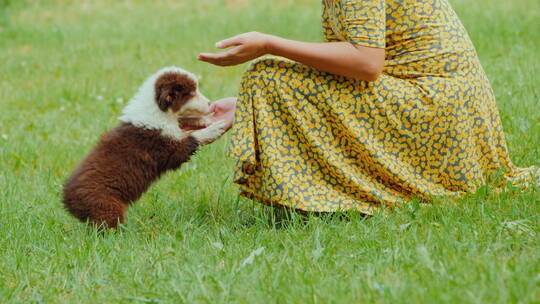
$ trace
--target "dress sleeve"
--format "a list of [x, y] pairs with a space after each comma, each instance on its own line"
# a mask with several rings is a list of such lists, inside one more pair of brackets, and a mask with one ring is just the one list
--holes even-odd
[[322, 22], [323, 28], [323, 32], [324, 40], [327, 42], [334, 42], [341, 41], [332, 28], [329, 17], [328, 8], [324, 4], [325, 0], [323, 0]]
[[386, 20], [386, 9], [385, 0], [339, 0], [341, 3], [343, 21], [343, 25], [346, 32], [346, 40], [354, 44], [371, 47], [381, 48], [385, 48]]

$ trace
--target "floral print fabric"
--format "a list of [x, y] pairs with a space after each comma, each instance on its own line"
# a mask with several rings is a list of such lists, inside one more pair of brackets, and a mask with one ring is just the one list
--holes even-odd
[[493, 92], [466, 32], [447, 0], [323, 0], [323, 28], [326, 41], [348, 41], [356, 45], [386, 49], [385, 69], [382, 76], [374, 82], [361, 81], [325, 73], [295, 62], [280, 58], [266, 58], [255, 61], [243, 76], [231, 141], [230, 156], [237, 160], [234, 177], [243, 195], [266, 203], [307, 211], [321, 212], [354, 209], [369, 215], [383, 206], [391, 207], [398, 206], [413, 196], [428, 200], [435, 195], [457, 196], [475, 190], [490, 175], [502, 172], [510, 177], [524, 171], [514, 167], [509, 158]]

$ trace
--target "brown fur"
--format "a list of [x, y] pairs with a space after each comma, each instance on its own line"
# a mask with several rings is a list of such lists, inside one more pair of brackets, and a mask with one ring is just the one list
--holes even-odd
[[[162, 136], [159, 130], [150, 130], [138, 127], [128, 123], [123, 123], [102, 136], [98, 144], [82, 162], [67, 181], [64, 188], [63, 201], [65, 208], [73, 215], [81, 221], [88, 221], [97, 226], [116, 228], [119, 223], [125, 223], [125, 213], [129, 205], [139, 199], [149, 186], [165, 172], [179, 168], [183, 162], [187, 162], [200, 146], [198, 142], [192, 135], [180, 140]], [[189, 100], [196, 88], [195, 82], [187, 77], [172, 73], [168, 73], [161, 76], [156, 82], [156, 102], [162, 111], [166, 111], [170, 108], [176, 111]]]
[[190, 99], [194, 97], [197, 87], [196, 83], [191, 79], [185, 75], [170, 72], [164, 74], [159, 77], [155, 84], [155, 91], [156, 101], [159, 107], [162, 111], [166, 111], [170, 109], [174, 112], [176, 112]]

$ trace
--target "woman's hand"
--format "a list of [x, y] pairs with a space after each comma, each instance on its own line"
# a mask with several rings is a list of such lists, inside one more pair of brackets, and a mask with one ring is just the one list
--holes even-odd
[[256, 32], [248, 32], [216, 43], [216, 47], [220, 49], [225, 49], [229, 48], [231, 49], [218, 53], [203, 53], [199, 54], [198, 59], [205, 62], [220, 66], [231, 66], [241, 64], [267, 54], [269, 41], [272, 36]]
[[322, 71], [355, 79], [367, 81], [375, 81], [382, 74], [385, 64], [385, 48], [375, 48], [353, 44], [347, 41], [317, 43], [313, 43], [290, 40], [271, 35], [263, 34], [256, 32], [249, 32], [218, 42], [215, 46], [221, 49], [231, 48], [219, 53], [203, 53], [199, 54], [199, 60], [221, 66], [228, 66], [241, 64], [267, 54], [284, 57]]
[[225, 130], [229, 130], [232, 126], [234, 121], [237, 97], [231, 97], [230, 98], [226, 98], [213, 102], [210, 106], [208, 114], [213, 113], [215, 114], [211, 117], [211, 121], [214, 122], [220, 121], [222, 120], [226, 122], [225, 126]]
[[208, 112], [204, 113], [205, 116], [213, 114], [210, 118], [203, 118], [191, 119], [193, 118], [185, 119], [180, 119], [179, 122], [181, 129], [187, 131], [196, 130], [200, 130], [208, 127], [214, 123], [220, 121], [224, 121], [225, 125], [224, 127], [226, 131], [230, 129], [233, 125], [236, 107], [237, 97], [230, 97], [219, 100], [212, 103], [209, 108]]

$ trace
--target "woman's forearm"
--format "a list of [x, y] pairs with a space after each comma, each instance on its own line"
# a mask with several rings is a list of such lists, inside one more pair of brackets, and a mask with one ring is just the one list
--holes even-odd
[[217, 49], [228, 49], [218, 53], [200, 53], [197, 59], [221, 66], [229, 66], [241, 64], [267, 54], [271, 54], [285, 57], [323, 71], [356, 79], [371, 81], [375, 80], [382, 72], [384, 66], [385, 50], [361, 46], [355, 46], [348, 42], [311, 43], [295, 41], [256, 32], [249, 32], [221, 41], [216, 44]]
[[375, 81], [382, 71], [384, 66], [384, 58], [385, 54], [384, 49], [380, 49], [360, 46], [355, 46], [348, 42], [337, 42], [315, 43], [303, 42], [285, 39], [280, 37], [268, 35], [266, 47], [266, 53], [283, 57], [305, 64], [319, 70], [335, 74], [367, 81]]

